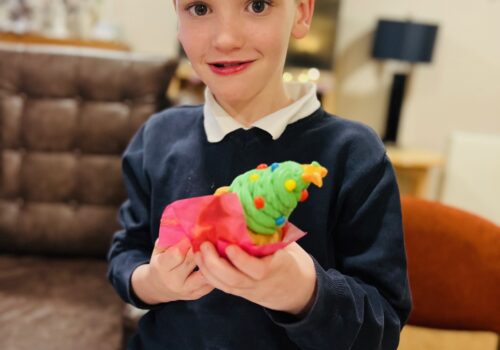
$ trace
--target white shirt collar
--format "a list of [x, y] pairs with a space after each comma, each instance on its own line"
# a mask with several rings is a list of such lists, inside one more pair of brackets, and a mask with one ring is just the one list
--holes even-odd
[[221, 107], [207, 87], [205, 90], [205, 103], [203, 108], [204, 114], [204, 126], [208, 141], [212, 143], [221, 141], [225, 136], [231, 132], [241, 128], [246, 130], [253, 127], [257, 127], [269, 133], [274, 140], [278, 139], [284, 131], [287, 125], [309, 116], [321, 106], [316, 94], [316, 86], [312, 83], [305, 83], [294, 82], [284, 84], [287, 95], [295, 102], [264, 117], [253, 123], [250, 127], [246, 127], [235, 120]]

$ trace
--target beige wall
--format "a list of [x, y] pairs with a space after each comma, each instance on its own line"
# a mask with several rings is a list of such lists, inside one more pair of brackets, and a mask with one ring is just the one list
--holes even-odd
[[104, 18], [109, 19], [112, 23], [116, 23], [122, 30], [123, 37], [127, 43], [131, 46], [134, 51], [164, 55], [171, 57], [177, 55], [178, 49], [176, 34], [176, 18], [171, 0], [107, 0], [102, 10]]
[[337, 113], [367, 123], [377, 131], [382, 132], [384, 123], [392, 74], [398, 67], [393, 63], [377, 63], [370, 58], [370, 52], [373, 33], [378, 18], [383, 17], [398, 19], [409, 19], [440, 24], [434, 59], [432, 65], [419, 65], [414, 67], [403, 107], [399, 141], [402, 145], [420, 147], [441, 152], [445, 151], [446, 140], [451, 130], [463, 130], [500, 133], [500, 1], [486, 0], [421, 0], [417, 1], [389, 0], [346, 0], [342, 2], [338, 43], [336, 48], [337, 64]]

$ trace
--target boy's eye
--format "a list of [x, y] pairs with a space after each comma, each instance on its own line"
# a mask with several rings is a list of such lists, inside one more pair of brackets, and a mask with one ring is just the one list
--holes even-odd
[[253, 0], [249, 5], [249, 10], [254, 13], [261, 13], [267, 8], [269, 4], [267, 1], [259, 0]]
[[209, 9], [208, 10], [208, 6], [205, 4], [199, 3], [197, 4], [191, 5], [188, 9], [191, 14], [197, 16], [203, 16], [207, 14]]

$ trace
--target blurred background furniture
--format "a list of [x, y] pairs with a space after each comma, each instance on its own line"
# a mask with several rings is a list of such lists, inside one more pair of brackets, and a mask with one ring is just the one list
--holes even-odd
[[[453, 330], [486, 331], [490, 332], [476, 348], [481, 350], [496, 349], [498, 339], [495, 334], [500, 333], [500, 252], [500, 227], [490, 221], [471, 213], [436, 202], [405, 196], [402, 200], [403, 220], [408, 260], [409, 276], [414, 305], [409, 321], [410, 325], [440, 329]], [[411, 341], [403, 338], [407, 342], [399, 349], [437, 349], [444, 350], [473, 349], [472, 343], [452, 341], [448, 337], [448, 347], [438, 343], [439, 336], [425, 337], [422, 332], [418, 338], [414, 337]], [[470, 342], [477, 341], [470, 332]], [[413, 348], [407, 344], [414, 342]], [[426, 340], [429, 344], [424, 346]]]
[[86, 47], [124, 51], [129, 51], [130, 49], [126, 44], [118, 42], [90, 39], [66, 38], [53, 38], [34, 33], [20, 34], [0, 32], [0, 42], [20, 43], [29, 44], [63, 45], [68, 46]]
[[439, 170], [444, 162], [443, 156], [438, 153], [414, 148], [407, 148], [391, 145], [386, 146], [387, 154], [394, 168], [397, 178], [399, 188], [401, 195], [414, 196], [422, 198], [427, 198], [429, 193], [431, 178], [434, 170]]
[[0, 44], [0, 350], [42, 349], [103, 350], [121, 349], [123, 339], [123, 305], [107, 280], [105, 256], [113, 233], [118, 228], [117, 209], [126, 196], [121, 179], [121, 155], [134, 131], [154, 112], [169, 105], [165, 95], [168, 84], [176, 68], [176, 62], [163, 58], [85, 48]]
[[452, 132], [447, 144], [447, 158], [440, 199], [444, 203], [462, 208], [484, 217], [500, 225], [500, 134], [493, 134], [466, 132]]

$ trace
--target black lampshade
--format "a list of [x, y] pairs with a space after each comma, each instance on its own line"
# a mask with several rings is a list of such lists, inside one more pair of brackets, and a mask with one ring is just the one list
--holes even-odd
[[400, 21], [384, 20], [379, 20], [375, 36], [372, 55], [374, 58], [385, 59], [393, 59], [412, 62], [431, 62], [438, 25], [433, 25], [416, 23], [408, 21], [404, 22]]

